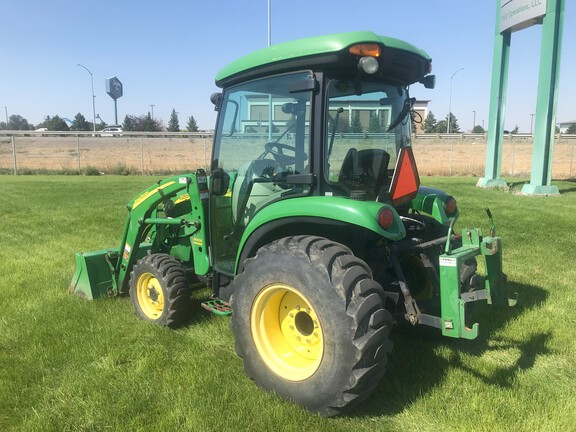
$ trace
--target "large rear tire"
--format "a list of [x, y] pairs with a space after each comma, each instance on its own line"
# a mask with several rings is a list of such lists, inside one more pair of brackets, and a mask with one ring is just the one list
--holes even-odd
[[392, 345], [388, 338], [392, 320], [391, 315], [383, 307], [385, 295], [380, 285], [371, 279], [370, 269], [345, 246], [321, 237], [301, 236], [281, 239], [261, 248], [254, 258], [246, 260], [244, 272], [235, 279], [232, 300], [233, 313], [231, 324], [236, 340], [235, 345], [237, 354], [243, 359], [246, 373], [259, 385], [324, 416], [336, 415], [352, 407], [371, 393], [384, 373], [387, 354]]
[[129, 281], [131, 302], [137, 315], [144, 320], [151, 321], [157, 324], [173, 328], [181, 326], [188, 321], [191, 311], [191, 292], [190, 283], [185, 270], [177, 259], [167, 254], [160, 253], [149, 255], [137, 261], [132, 270]]

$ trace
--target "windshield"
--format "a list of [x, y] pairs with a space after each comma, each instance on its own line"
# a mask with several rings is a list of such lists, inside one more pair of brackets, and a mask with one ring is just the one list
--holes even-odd
[[366, 199], [372, 200], [376, 198], [384, 186], [387, 190], [396, 161], [396, 156], [401, 147], [410, 146], [411, 138], [411, 127], [410, 114], [411, 102], [406, 88], [386, 84], [379, 82], [357, 82], [342, 80], [331, 80], [328, 90], [328, 112], [326, 128], [325, 153], [327, 160], [325, 167], [325, 176], [327, 181], [348, 196], [353, 191], [363, 191]]

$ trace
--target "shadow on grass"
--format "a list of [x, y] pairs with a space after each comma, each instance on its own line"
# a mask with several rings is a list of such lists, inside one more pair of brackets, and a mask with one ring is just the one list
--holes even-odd
[[[510, 193], [520, 193], [523, 186], [529, 184], [530, 182], [528, 179], [523, 181], [509, 182], [508, 185]], [[576, 187], [571, 187], [567, 188], [560, 185], [558, 187], [560, 195], [570, 193], [576, 191]], [[559, 181], [571, 183], [576, 183], [576, 179], [553, 179], [553, 181]]]
[[[533, 367], [538, 356], [549, 353], [547, 343], [551, 336], [550, 333], [535, 333], [527, 340], [518, 340], [494, 336], [512, 319], [517, 319], [526, 311], [542, 305], [549, 294], [544, 289], [534, 286], [509, 282], [510, 292], [519, 292], [519, 300], [516, 307], [504, 310], [500, 310], [485, 304], [478, 304], [474, 311], [475, 321], [480, 322], [480, 334], [476, 340], [453, 339], [441, 336], [439, 330], [426, 327], [394, 329], [392, 336], [394, 349], [389, 358], [386, 374], [372, 395], [348, 415], [355, 417], [394, 415], [399, 413], [442, 383], [445, 376], [450, 369], [457, 368], [490, 385], [508, 388], [512, 386], [515, 378], [522, 371]], [[518, 357], [500, 366], [500, 362], [490, 362], [490, 373], [473, 367], [482, 356], [498, 355], [498, 351], [509, 351], [508, 358], [519, 352]]]

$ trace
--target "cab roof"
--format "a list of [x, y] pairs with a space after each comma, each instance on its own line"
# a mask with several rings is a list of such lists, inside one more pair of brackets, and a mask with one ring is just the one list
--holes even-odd
[[388, 64], [390, 72], [395, 72], [392, 63], [400, 68], [396, 71], [395, 78], [408, 84], [415, 82], [428, 73], [431, 60], [430, 56], [424, 51], [402, 40], [378, 35], [370, 31], [359, 31], [314, 37], [277, 44], [254, 52], [242, 57], [223, 68], [216, 76], [216, 85], [220, 87], [227, 87], [251, 79], [272, 74], [304, 69], [322, 69], [337, 68], [343, 65], [349, 66], [351, 54], [347, 50], [353, 45], [364, 43], [379, 44], [382, 48], [382, 61]]

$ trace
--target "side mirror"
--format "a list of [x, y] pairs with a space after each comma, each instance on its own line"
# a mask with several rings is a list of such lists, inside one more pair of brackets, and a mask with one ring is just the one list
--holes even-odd
[[428, 75], [424, 77], [419, 81], [419, 82], [424, 85], [425, 88], [430, 89], [434, 89], [436, 81], [436, 79], [435, 75]]
[[210, 180], [210, 191], [212, 195], [221, 196], [225, 195], [228, 190], [229, 186], [230, 176], [225, 172], [222, 169], [218, 168], [211, 173]]
[[212, 94], [210, 97], [211, 102], [214, 104], [214, 109], [215, 111], [219, 111], [222, 100], [222, 93], [212, 93]]

